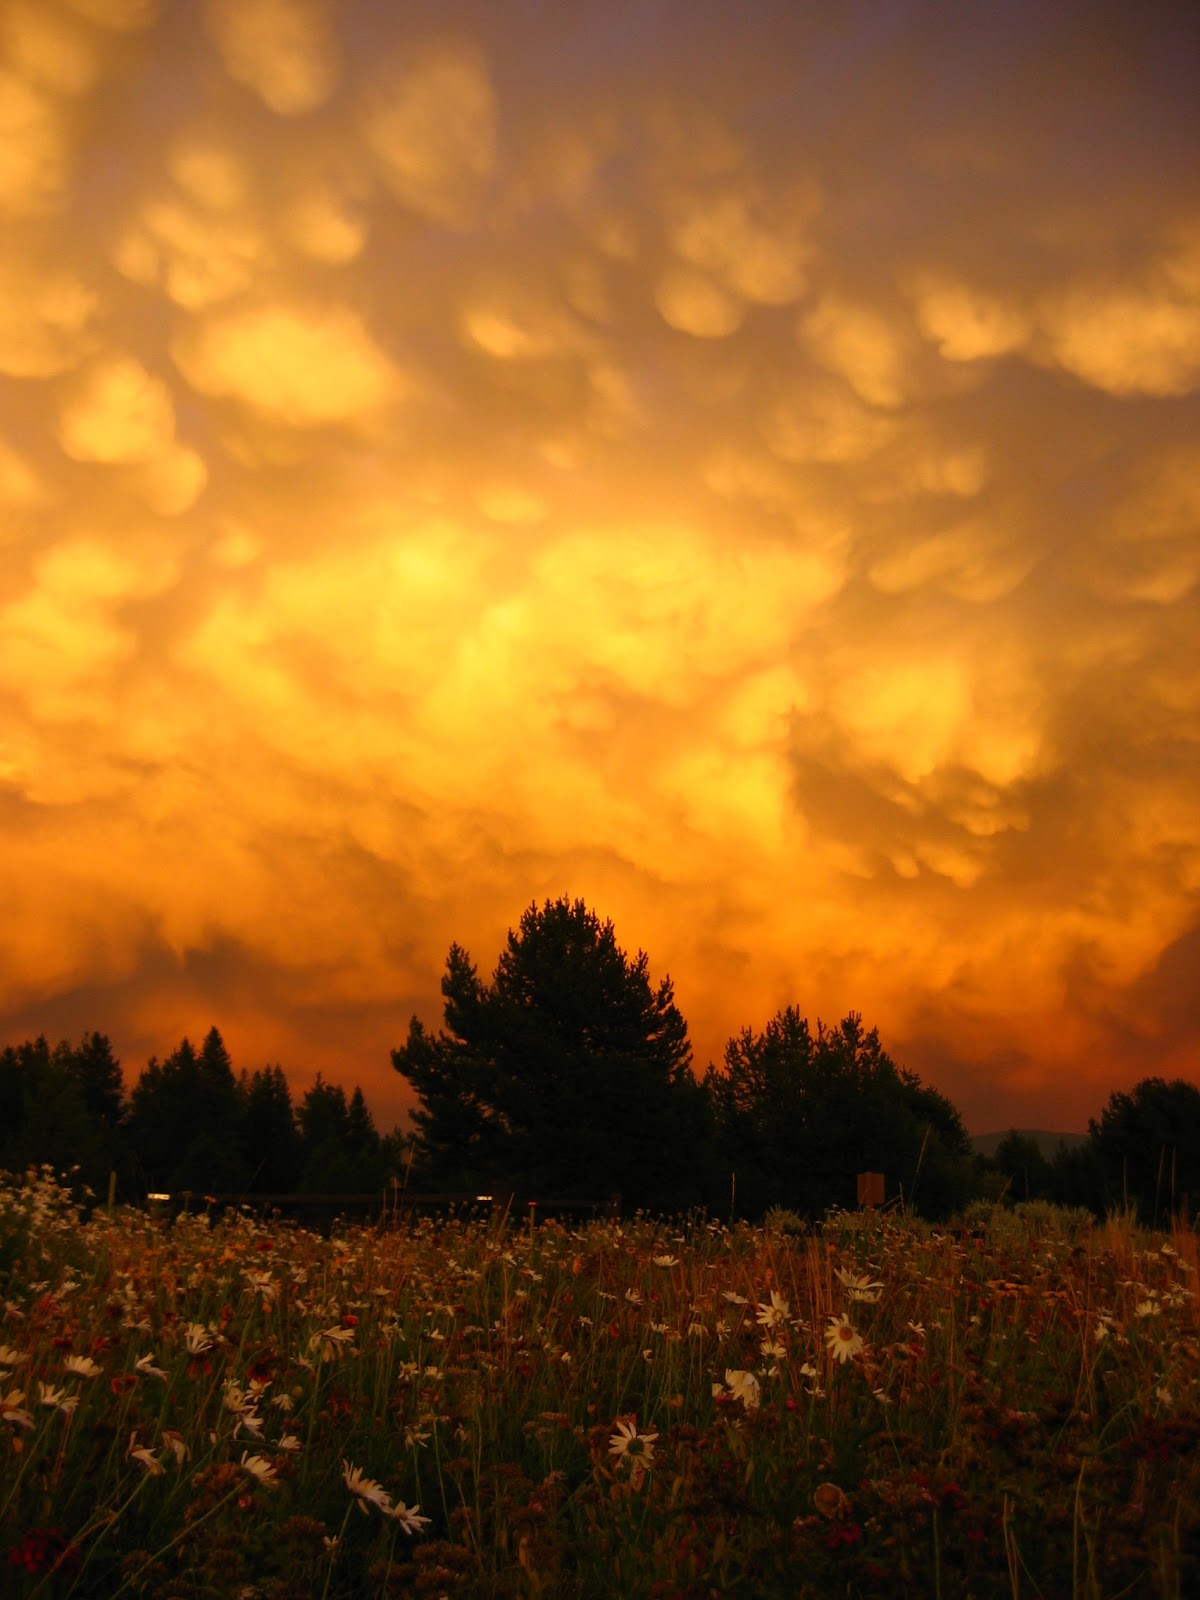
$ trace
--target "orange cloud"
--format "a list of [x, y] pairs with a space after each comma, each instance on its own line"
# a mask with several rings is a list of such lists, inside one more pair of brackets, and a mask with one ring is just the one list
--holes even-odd
[[1042, 315], [1053, 357], [1066, 369], [1092, 385], [1116, 394], [1139, 393], [1162, 396], [1187, 394], [1200, 384], [1200, 300], [1123, 287], [1093, 291], [1078, 289], [1048, 304]]
[[317, 427], [346, 420], [382, 405], [396, 390], [396, 373], [356, 314], [335, 305], [312, 310], [284, 305], [272, 305], [212, 317], [181, 334], [171, 349], [173, 357], [188, 382], [203, 394], [235, 397], [259, 412], [292, 426]]
[[86, 30], [74, 20], [32, 0], [10, 0], [0, 18], [0, 33], [9, 61], [20, 75], [41, 89], [72, 95], [82, 94], [92, 87], [98, 71], [97, 53]]
[[336, 37], [322, 0], [208, 0], [205, 16], [231, 78], [253, 90], [275, 114], [291, 117], [308, 113], [324, 103], [333, 92], [339, 76]]
[[657, 285], [655, 295], [657, 305], [665, 320], [674, 328], [700, 338], [723, 338], [734, 332], [743, 320], [743, 307], [738, 300], [701, 273], [674, 268], [667, 271]]
[[1032, 329], [1032, 320], [1019, 306], [1000, 297], [959, 282], [926, 278], [918, 283], [916, 290], [917, 319], [923, 333], [937, 344], [943, 357], [951, 361], [973, 361], [1002, 356], [1021, 349], [1028, 342]]
[[481, 51], [466, 43], [430, 42], [416, 51], [406, 50], [394, 65], [383, 68], [371, 86], [361, 117], [367, 140], [378, 159], [385, 180], [404, 204], [448, 224], [464, 222], [478, 185], [494, 168], [496, 141], [496, 101], [486, 61]]
[[15, 262], [0, 268], [0, 373], [17, 378], [50, 378], [78, 364], [87, 346], [88, 330], [98, 307], [99, 295], [70, 273], [40, 263], [23, 266]]
[[15, 215], [37, 215], [54, 207], [66, 182], [68, 159], [67, 134], [56, 106], [24, 78], [0, 66], [0, 210]]
[[582, 894], [674, 979], [702, 1066], [736, 1030], [791, 1002], [828, 1021], [859, 1008], [903, 1061], [960, 1101], [974, 1126], [1076, 1125], [1141, 1069], [1200, 1070], [1188, 988], [1200, 893], [1199, 475], [1195, 452], [1200, 289], [1187, 24], [1142, 20], [1135, 50], [1118, 24], [1063, 12], [1052, 75], [1032, 5], [961, 28], [917, 10], [880, 21], [886, 8], [697, 8], [669, 0], [655, 29], [636, 3], [550, 9], [537, 29], [484, 5], [414, 25], [410, 8], [267, 0], [164, 7], [147, 0], [2, 0], [0, 16], [0, 781], [9, 903], [21, 937], [0, 949], [0, 1012], [8, 1038], [100, 1026], [119, 1040], [128, 1071], [216, 1021], [240, 1060], [362, 1080], [384, 1120], [404, 1107], [387, 1055], [414, 1010], [436, 1023], [439, 974], [452, 938], [487, 968], [531, 898]]
[[59, 438], [65, 453], [77, 460], [110, 463], [141, 462], [162, 455], [174, 440], [174, 408], [168, 387], [133, 358], [117, 357], [102, 359], [91, 367], [62, 409]]

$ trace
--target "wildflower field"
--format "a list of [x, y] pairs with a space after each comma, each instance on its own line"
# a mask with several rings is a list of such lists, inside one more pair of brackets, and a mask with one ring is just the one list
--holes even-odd
[[972, 1227], [936, 1228], [892, 1214], [832, 1215], [819, 1227], [604, 1221], [581, 1226], [463, 1217], [318, 1234], [240, 1214], [155, 1219], [130, 1208], [81, 1216], [46, 1172], [0, 1183], [0, 1591], [6, 1595], [304, 1600], [325, 1596], [1178, 1596], [1200, 1592], [1200, 1341], [1195, 1234], [1150, 1235], [1043, 1207], [997, 1212]]

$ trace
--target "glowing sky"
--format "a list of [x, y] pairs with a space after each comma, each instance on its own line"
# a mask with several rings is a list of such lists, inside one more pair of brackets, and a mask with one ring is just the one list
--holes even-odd
[[507, 930], [535, 897], [582, 896], [674, 981], [701, 1069], [732, 1033], [793, 1002], [815, 1021], [859, 1009], [895, 1057], [952, 1096], [972, 1127], [1082, 1127], [1113, 1090], [1151, 1072], [1200, 1078], [1200, 22], [1184, 5], [721, 4], [687, 0], [412, 5], [351, 0], [0, 0], [0, 1043], [108, 1031], [131, 1079], [148, 1057], [218, 1024], [239, 1067], [280, 1060], [300, 1091], [318, 1070], [363, 1087], [385, 1128], [404, 1105], [388, 1056], [414, 1012], [440, 1023], [439, 979], [453, 938], [490, 974]]

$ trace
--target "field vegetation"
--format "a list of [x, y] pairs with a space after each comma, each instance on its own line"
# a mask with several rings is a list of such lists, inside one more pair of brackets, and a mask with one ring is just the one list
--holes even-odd
[[1200, 1339], [1196, 1235], [1182, 1225], [1166, 1236], [1042, 1204], [988, 1209], [938, 1227], [892, 1211], [830, 1214], [818, 1225], [776, 1212], [761, 1226], [636, 1218], [586, 1224], [468, 1215], [313, 1233], [245, 1212], [160, 1219], [128, 1207], [84, 1215], [45, 1170], [0, 1184], [0, 1590], [18, 1597], [286, 1600], [362, 1596], [993, 1596], [1185, 1596], [1200, 1580]]

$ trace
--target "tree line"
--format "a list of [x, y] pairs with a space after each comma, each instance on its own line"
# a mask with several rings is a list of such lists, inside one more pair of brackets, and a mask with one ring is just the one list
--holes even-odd
[[1111, 1099], [1083, 1145], [1047, 1159], [1033, 1141], [1013, 1132], [989, 1161], [975, 1154], [959, 1112], [947, 1097], [895, 1062], [857, 1013], [813, 1028], [795, 1005], [729, 1039], [721, 1065], [696, 1076], [687, 1029], [668, 978], [653, 984], [645, 951], [628, 957], [612, 928], [582, 901], [563, 898], [527, 908], [487, 981], [457, 942], [451, 946], [441, 984], [444, 1027], [430, 1033], [415, 1016], [391, 1063], [416, 1096], [412, 1133], [378, 1135], [361, 1092], [317, 1081], [296, 1105], [280, 1066], [236, 1074], [215, 1026], [197, 1052], [186, 1039], [165, 1062], [152, 1059], [127, 1097], [107, 1038], [93, 1032], [75, 1048], [38, 1039], [0, 1053], [0, 1165], [17, 1169], [31, 1160], [78, 1167], [95, 1189], [111, 1168], [125, 1174], [135, 1191], [272, 1193], [369, 1191], [401, 1172], [414, 1189], [506, 1194], [564, 1204], [617, 1200], [625, 1210], [681, 1211], [695, 1206], [755, 1220], [773, 1206], [815, 1218], [834, 1205], [854, 1206], [858, 1173], [883, 1173], [886, 1195], [931, 1218], [946, 1218], [975, 1198], [1047, 1199], [1103, 1212], [1128, 1204], [1152, 1222], [1194, 1203], [1200, 1184], [1200, 1089], [1152, 1078]]
[[402, 1160], [404, 1140], [397, 1132], [381, 1137], [359, 1086], [347, 1097], [343, 1087], [320, 1078], [294, 1103], [287, 1078], [278, 1064], [236, 1074], [219, 1030], [212, 1026], [198, 1051], [186, 1037], [162, 1062], [153, 1056], [128, 1095], [121, 1067], [105, 1034], [87, 1033], [77, 1047], [63, 1040], [52, 1048], [44, 1036], [0, 1051], [0, 1168], [17, 1171], [46, 1162], [103, 1197], [112, 1171], [125, 1198], [159, 1192], [259, 1194], [363, 1192], [380, 1189]]
[[1113, 1092], [1099, 1118], [1090, 1120], [1087, 1140], [1071, 1147], [1062, 1142], [1049, 1158], [1035, 1139], [1013, 1129], [1004, 1137], [989, 1163], [986, 1191], [1015, 1201], [1044, 1200], [1057, 1204], [1083, 1206], [1099, 1215], [1118, 1209], [1134, 1209], [1145, 1224], [1162, 1225], [1175, 1215], [1193, 1216], [1200, 1205], [1200, 1089], [1185, 1080], [1148, 1077], [1128, 1091]]
[[451, 945], [442, 982], [444, 1028], [430, 1035], [415, 1016], [392, 1064], [415, 1091], [414, 1160], [426, 1184], [485, 1189], [503, 1183], [568, 1197], [619, 1195], [625, 1206], [673, 1209], [702, 1204], [718, 1214], [757, 1218], [776, 1206], [810, 1217], [856, 1203], [858, 1173], [882, 1173], [886, 1195], [931, 1218], [946, 1218], [976, 1199], [1048, 1198], [1103, 1213], [1128, 1204], [1149, 1223], [1200, 1197], [1200, 1090], [1190, 1083], [1147, 1079], [1128, 1094], [1114, 1094], [1083, 1145], [1047, 1161], [1033, 1142], [1011, 1134], [991, 1160], [976, 1155], [959, 1111], [945, 1096], [894, 1061], [857, 1013], [814, 1029], [796, 1006], [783, 1007], [759, 1032], [747, 1027], [727, 1042], [722, 1065], [694, 1075], [686, 1028], [668, 978], [652, 986], [645, 951], [630, 959], [618, 946], [613, 928], [581, 902], [564, 899], [528, 907], [486, 982], [461, 946]]

